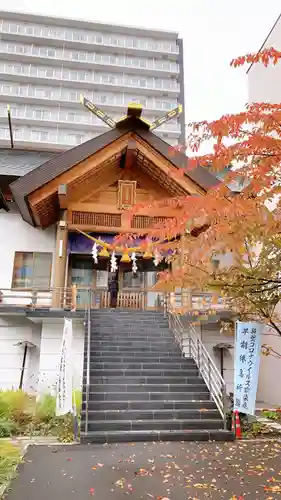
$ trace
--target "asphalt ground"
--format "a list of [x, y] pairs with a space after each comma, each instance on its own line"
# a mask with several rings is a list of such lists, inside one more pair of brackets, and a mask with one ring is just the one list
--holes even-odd
[[28, 448], [24, 463], [20, 465], [17, 478], [12, 482], [10, 490], [5, 498], [9, 500], [67, 500], [71, 499], [88, 500], [122, 500], [126, 499], [183, 500], [219, 499], [230, 500], [270, 500], [281, 499], [281, 441], [267, 442], [238, 441], [234, 443], [140, 443], [100, 445], [32, 446]]

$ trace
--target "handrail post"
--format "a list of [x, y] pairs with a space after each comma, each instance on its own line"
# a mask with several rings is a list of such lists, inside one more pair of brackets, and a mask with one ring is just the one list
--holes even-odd
[[209, 384], [210, 400], [212, 396], [212, 384], [211, 371], [211, 367], [210, 358], [208, 358], [208, 378]]
[[185, 329], [179, 316], [175, 311], [168, 309], [168, 313], [169, 327], [173, 330], [176, 340], [180, 343], [182, 348], [183, 348], [182, 336], [186, 330], [188, 336], [189, 346], [189, 356], [194, 359], [197, 365], [200, 374], [209, 389], [210, 399], [214, 401], [224, 422], [224, 429], [227, 425], [226, 421], [227, 407], [226, 387], [225, 382], [218, 369], [200, 338], [198, 338], [196, 330], [192, 322], [189, 322], [187, 328]]
[[77, 300], [77, 285], [75, 284], [73, 284], [71, 290], [71, 310], [75, 311], [76, 310]]
[[198, 338], [197, 340], [197, 350], [198, 366], [200, 372], [201, 369], [200, 350], [200, 343]]
[[90, 347], [91, 325], [91, 311], [92, 295], [92, 291], [93, 290], [89, 289], [89, 292], [87, 308], [87, 357], [86, 378], [86, 413], [85, 432], [87, 435], [88, 431], [88, 425], [89, 417], [88, 419], [89, 405], [89, 400], [90, 378]]
[[224, 423], [224, 430], [227, 430], [227, 395], [226, 390], [226, 386], [225, 382], [222, 386], [222, 399], [223, 405]]
[[35, 310], [37, 302], [38, 297], [37, 296], [37, 291], [33, 289], [31, 293], [31, 300], [32, 310]]

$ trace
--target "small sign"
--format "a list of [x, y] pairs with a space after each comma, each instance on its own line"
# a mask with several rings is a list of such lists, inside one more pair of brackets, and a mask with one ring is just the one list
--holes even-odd
[[258, 382], [260, 360], [261, 342], [261, 332], [262, 324], [255, 322], [251, 323], [241, 322], [237, 321], [236, 326], [235, 360], [234, 389], [234, 410], [251, 415], [255, 415], [255, 407]]

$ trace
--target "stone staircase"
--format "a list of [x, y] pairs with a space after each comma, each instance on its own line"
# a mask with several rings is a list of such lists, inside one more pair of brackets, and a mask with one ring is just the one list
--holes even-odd
[[87, 330], [86, 334], [83, 382], [83, 397], [81, 423], [81, 443], [91, 443], [149, 441], [203, 441], [212, 440], [225, 441], [234, 439], [232, 433], [224, 430], [222, 418], [213, 401], [193, 359], [184, 357], [169, 328], [168, 322], [161, 312], [115, 309], [91, 310], [90, 363], [90, 384], [88, 410], [88, 432], [86, 432], [86, 384], [87, 362]]

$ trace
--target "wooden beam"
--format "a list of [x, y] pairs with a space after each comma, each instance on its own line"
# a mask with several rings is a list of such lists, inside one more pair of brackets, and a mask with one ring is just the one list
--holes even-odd
[[179, 169], [174, 166], [165, 158], [157, 152], [150, 146], [138, 136], [135, 136], [136, 141], [137, 145], [137, 149], [152, 163], [160, 170], [170, 178], [172, 177], [175, 182], [185, 190], [187, 194], [202, 194], [204, 195], [206, 191], [201, 188], [195, 183], [187, 177], [180, 177], [179, 173]]
[[61, 209], [66, 209], [67, 207], [67, 186], [66, 184], [62, 184], [58, 186], [58, 194], [59, 204]]
[[150, 230], [149, 228], [147, 232], [146, 230], [147, 229], [138, 229], [132, 228], [128, 229], [128, 227], [109, 227], [90, 225], [75, 224], [69, 223], [68, 226], [69, 231], [74, 231], [77, 229], [79, 229], [85, 232], [106, 233], [111, 232], [119, 234], [126, 234], [131, 233], [143, 235], [144, 233], [148, 232], [148, 234]]
[[31, 206], [33, 206], [55, 192], [60, 184], [67, 184], [72, 182], [98, 167], [102, 163], [123, 151], [123, 149], [127, 146], [128, 140], [132, 133], [127, 133], [119, 139], [115, 141], [110, 145], [97, 152], [84, 161], [79, 163], [63, 174], [51, 181], [28, 196], [28, 200]]
[[134, 161], [136, 157], [136, 141], [133, 139], [129, 139], [127, 149], [125, 155], [125, 162], [124, 167], [126, 170], [130, 170], [134, 165], [135, 162]]
[[56, 242], [55, 254], [54, 259], [54, 281], [52, 299], [52, 308], [62, 308], [64, 304], [64, 295], [63, 291], [65, 286], [65, 280], [67, 257], [68, 228], [64, 216], [63, 220], [59, 221], [57, 225]]

